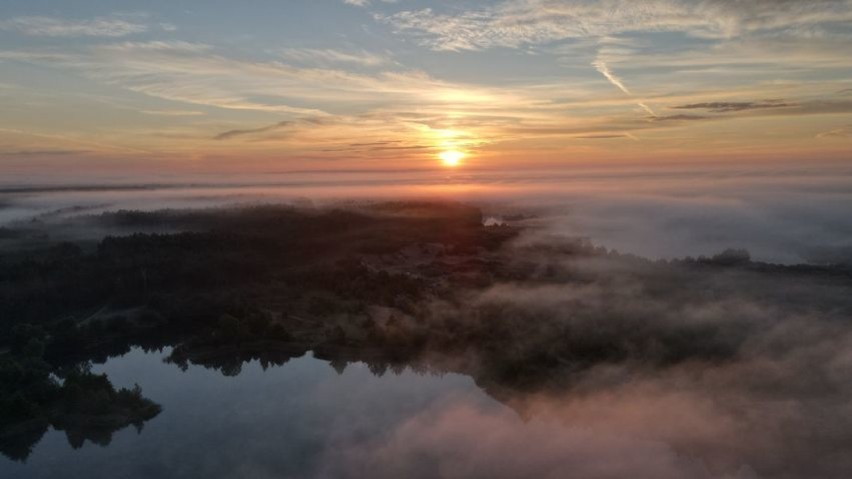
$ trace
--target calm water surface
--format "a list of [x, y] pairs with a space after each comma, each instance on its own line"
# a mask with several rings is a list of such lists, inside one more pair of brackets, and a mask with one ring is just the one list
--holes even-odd
[[106, 373], [116, 388], [141, 385], [144, 395], [162, 405], [163, 413], [145, 424], [141, 433], [131, 426], [116, 433], [107, 447], [87, 442], [81, 449], [73, 450], [62, 432], [52, 430], [47, 433], [24, 464], [0, 456], [0, 478], [148, 477], [285, 477], [336, 476], [351, 463], [350, 453], [364, 444], [386, 444], [387, 435], [424, 414], [434, 414], [459, 405], [495, 412], [507, 409], [478, 389], [470, 378], [453, 374], [440, 376], [419, 375], [409, 370], [376, 376], [362, 363], [352, 363], [340, 374], [327, 363], [307, 356], [264, 370], [258, 362], [245, 363], [239, 376], [225, 377], [220, 372], [193, 365], [184, 371], [161, 360], [167, 353], [148, 353], [136, 348], [129, 353], [92, 368], [95, 373]]

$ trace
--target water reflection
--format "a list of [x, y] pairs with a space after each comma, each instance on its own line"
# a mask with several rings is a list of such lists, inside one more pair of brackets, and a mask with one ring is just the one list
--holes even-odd
[[[326, 359], [319, 359], [309, 352], [232, 353], [180, 361], [175, 348], [147, 351], [135, 346], [125, 354], [92, 367], [91, 375], [105, 374], [116, 389], [139, 386], [164, 409], [140, 429], [124, 428], [103, 436], [88, 436], [76, 442], [55, 428], [46, 433], [24, 463], [0, 458], [1, 477], [308, 477], [448, 477], [602, 477], [697, 478], [805, 477], [805, 471], [818, 471], [817, 477], [841, 477], [849, 464], [843, 453], [849, 433], [842, 430], [786, 429], [795, 424], [813, 428], [832, 426], [816, 420], [825, 412], [802, 410], [807, 404], [769, 402], [757, 395], [743, 396], [723, 378], [697, 377], [687, 370], [625, 380], [624, 371], [600, 368], [589, 375], [597, 384], [580, 381], [571, 392], [549, 393], [499, 390], [503, 395], [488, 395], [493, 383], [446, 371], [446, 358], [409, 363], [379, 358], [366, 361], [351, 359], [352, 350], [325, 351]], [[828, 450], [837, 453], [817, 466], [809, 461]], [[801, 442], [822, 439], [803, 451]]]
[[618, 439], [618, 430], [602, 436], [601, 431], [567, 427], [550, 412], [525, 420], [481, 391], [470, 378], [456, 374], [426, 374], [406, 368], [383, 368], [354, 361], [341, 370], [342, 359], [326, 362], [307, 355], [270, 368], [260, 360], [246, 360], [236, 375], [231, 369], [188, 364], [183, 371], [162, 361], [171, 351], [147, 353], [138, 348], [93, 368], [93, 373], [105, 373], [118, 388], [138, 384], [165, 409], [141, 434], [129, 429], [116, 432], [112, 441], [104, 441], [73, 450], [56, 430], [48, 433], [25, 464], [2, 461], [0, 468], [5, 477], [87, 477], [97, 476], [150, 477], [541, 477], [586, 466], [591, 471], [610, 458], [603, 455], [623, 456], [619, 464], [607, 466], [612, 473], [624, 474], [653, 458], [653, 472], [678, 474], [674, 452], [658, 441]]
[[135, 384], [131, 387], [116, 389], [105, 375], [92, 373], [88, 364], [76, 365], [66, 368], [54, 369], [29, 347], [20, 357], [2, 357], [0, 364], [0, 452], [13, 460], [24, 461], [31, 453], [33, 448], [49, 428], [65, 432], [69, 445], [78, 450], [87, 440], [105, 446], [109, 444], [113, 433], [131, 425], [140, 431], [146, 421], [156, 417], [160, 411], [160, 406], [144, 397], [139, 386]]
[[184, 371], [162, 361], [169, 351], [147, 353], [136, 347], [127, 354], [95, 367], [93, 371], [106, 373], [117, 387], [139, 384], [147, 395], [162, 405], [164, 411], [139, 434], [130, 429], [116, 432], [108, 448], [88, 444], [74, 452], [55, 430], [47, 434], [25, 464], [1, 460], [0, 473], [3, 477], [54, 477], [61, 471], [63, 477], [92, 477], [92, 470], [99, 476], [142, 477], [305, 477], [322, 474], [330, 455], [336, 450], [369, 440], [378, 440], [403, 420], [456, 401], [462, 401], [486, 409], [498, 408], [498, 404], [481, 393], [469, 378], [460, 375], [422, 376], [411, 371], [376, 377], [365, 363], [352, 363], [340, 375], [328, 363], [307, 355], [287, 362], [283, 367], [264, 368], [258, 360], [244, 363], [239, 375], [226, 376], [214, 369], [190, 365]]

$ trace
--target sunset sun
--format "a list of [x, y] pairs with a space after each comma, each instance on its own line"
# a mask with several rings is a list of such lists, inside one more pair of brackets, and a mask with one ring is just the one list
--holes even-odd
[[461, 161], [465, 156], [465, 154], [459, 151], [455, 150], [448, 150], [442, 152], [438, 155], [443, 165], [449, 167], [455, 167], [459, 165]]

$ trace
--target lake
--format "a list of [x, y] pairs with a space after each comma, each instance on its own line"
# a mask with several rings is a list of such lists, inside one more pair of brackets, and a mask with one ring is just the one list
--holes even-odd
[[0, 476], [5, 478], [30, 477], [92, 477], [95, 470], [100, 477], [303, 477], [335, 475], [334, 467], [343, 467], [348, 453], [362, 443], [381, 442], [388, 433], [423, 414], [432, 414], [462, 404], [488, 411], [507, 409], [478, 389], [470, 378], [454, 374], [439, 376], [420, 375], [409, 370], [396, 374], [373, 375], [364, 363], [352, 363], [339, 373], [326, 362], [306, 356], [264, 370], [257, 361], [244, 364], [240, 373], [232, 378], [200, 366], [191, 366], [185, 371], [162, 361], [168, 352], [147, 353], [135, 347], [130, 353], [93, 367], [93, 372], [106, 373], [116, 387], [141, 386], [145, 395], [163, 406], [163, 412], [138, 431], [131, 426], [115, 433], [106, 447], [87, 442], [78, 451], [71, 448], [63, 432], [51, 430], [36, 446], [25, 464], [0, 457]]

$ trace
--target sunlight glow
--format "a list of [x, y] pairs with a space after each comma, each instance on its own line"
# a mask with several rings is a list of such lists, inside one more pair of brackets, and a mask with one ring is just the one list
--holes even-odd
[[465, 155], [461, 152], [456, 150], [448, 150], [442, 152], [438, 155], [444, 166], [451, 167], [458, 166]]

